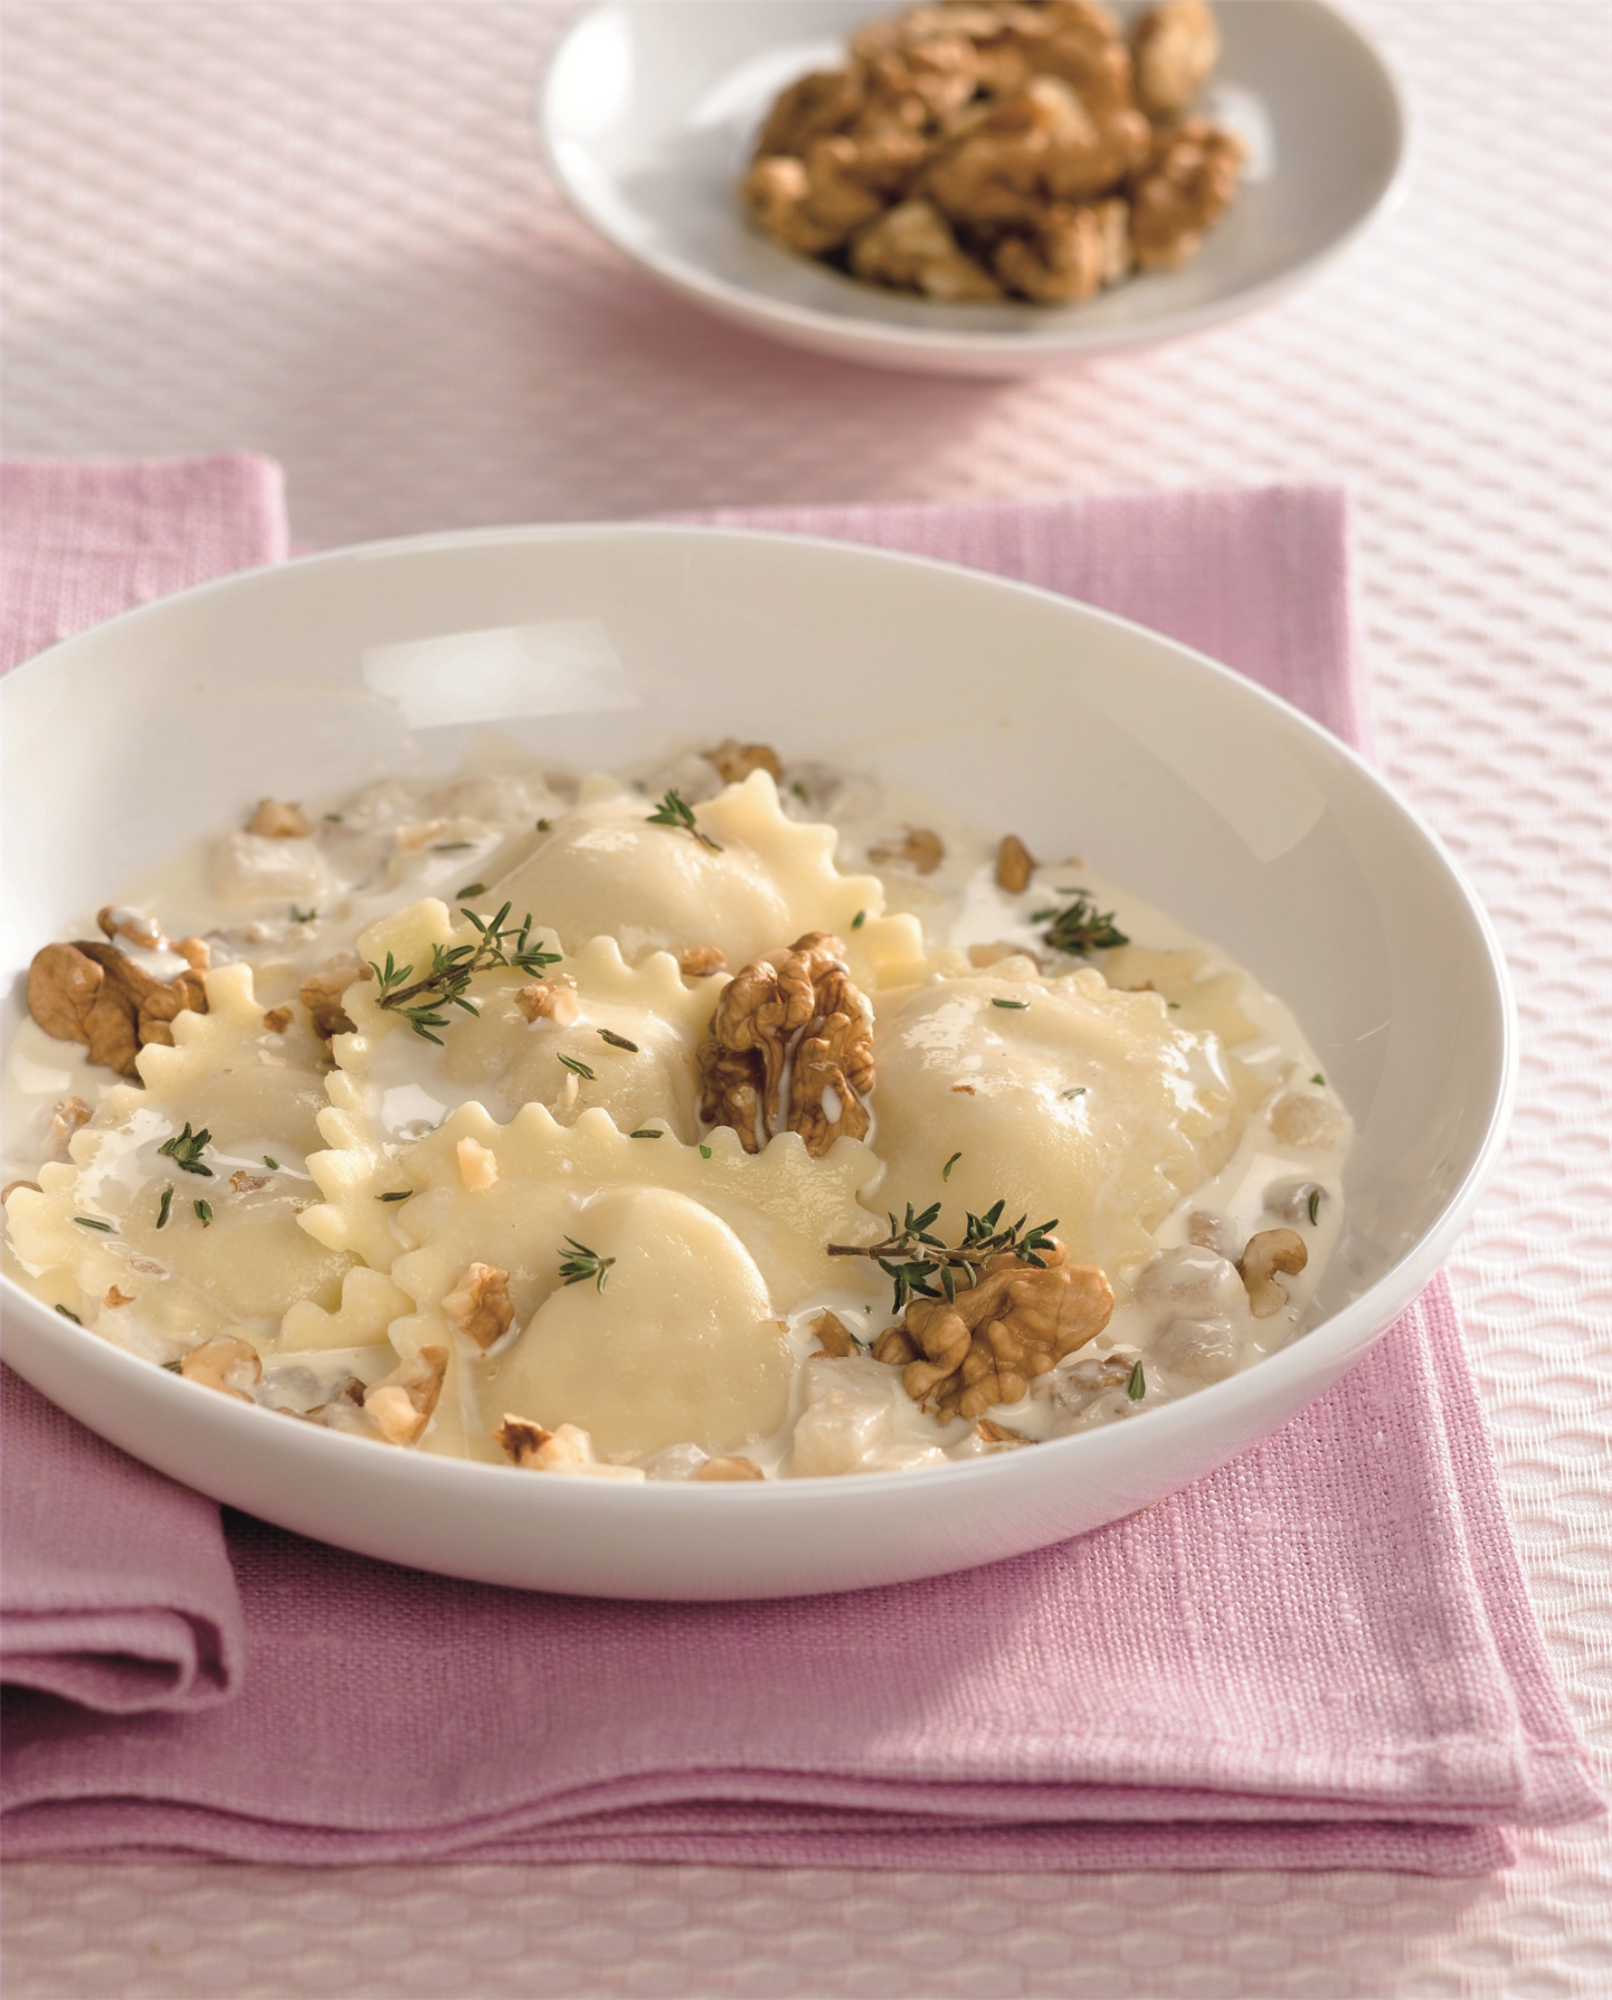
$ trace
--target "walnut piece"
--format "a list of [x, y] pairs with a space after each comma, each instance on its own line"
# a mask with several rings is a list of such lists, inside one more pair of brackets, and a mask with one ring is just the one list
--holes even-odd
[[863, 1138], [871, 1125], [865, 1102], [874, 1082], [870, 1008], [843, 965], [844, 944], [826, 933], [802, 935], [787, 952], [748, 964], [722, 992], [708, 1035], [697, 1050], [702, 1123], [731, 1125], [747, 1152], [757, 1153], [781, 1130], [799, 1131], [811, 1156], [822, 1157], [839, 1137]]
[[270, 1184], [271, 1176], [256, 1174], [244, 1169], [238, 1169], [230, 1175], [228, 1185], [234, 1193], [241, 1194], [256, 1191]]
[[1114, 1293], [1099, 1267], [1067, 1264], [1063, 1246], [1054, 1239], [1043, 1268], [1025, 1264], [1008, 1251], [992, 1259], [979, 1285], [958, 1292], [953, 1300], [914, 1300], [908, 1304], [902, 1325], [887, 1329], [874, 1345], [874, 1359], [903, 1368], [903, 1386], [916, 1403], [942, 1417], [982, 1418], [990, 1406], [1017, 1401], [1036, 1379], [1102, 1332], [1112, 1314]]
[[310, 831], [310, 825], [299, 802], [284, 802], [265, 797], [259, 803], [245, 830], [251, 834], [268, 838], [285, 839], [306, 837]]
[[1199, 94], [1220, 56], [1220, 37], [1213, 13], [1205, 0], [1164, 0], [1136, 21], [1131, 38], [1136, 94], [1143, 108], [1153, 118], [1165, 118], [1185, 111]]
[[867, 281], [945, 301], [986, 301], [1002, 298], [1002, 289], [987, 269], [962, 250], [946, 217], [932, 201], [915, 197], [883, 212], [854, 238], [848, 257], [853, 274]]
[[818, 1340], [823, 1352], [834, 1358], [841, 1359], [850, 1357], [859, 1350], [844, 1323], [832, 1311], [824, 1310], [812, 1322], [811, 1331]]
[[1255, 1318], [1273, 1317], [1289, 1303], [1288, 1292], [1277, 1281], [1276, 1274], [1296, 1275], [1304, 1270], [1308, 1261], [1308, 1252], [1302, 1238], [1291, 1228], [1260, 1231], [1251, 1237], [1236, 1267], [1248, 1293], [1250, 1309]]
[[994, 268], [1004, 283], [1020, 295], [1042, 303], [1074, 303], [1094, 297], [1102, 288], [1118, 283], [1129, 271], [1131, 261], [1127, 205], [1121, 200], [1110, 200], [1083, 206], [1053, 204], [1038, 212], [1026, 234], [1006, 236], [995, 251]]
[[115, 1284], [109, 1287], [102, 1300], [103, 1307], [110, 1310], [116, 1310], [132, 1304], [136, 1295], [125, 1293]]
[[945, 859], [946, 850], [939, 836], [932, 829], [907, 827], [903, 841], [896, 845], [883, 844], [869, 850], [869, 861], [876, 866], [892, 866], [912, 869], [922, 877], [933, 873]]
[[559, 975], [535, 981], [518, 989], [514, 995], [514, 1003], [527, 1022], [535, 1022], [541, 1018], [551, 1019], [559, 1027], [571, 1026], [580, 1016], [580, 1002], [574, 979], [566, 975]]
[[138, 1078], [136, 1059], [140, 1048], [150, 1042], [172, 1044], [171, 1022], [181, 1010], [208, 1011], [203, 977], [189, 969], [167, 984], [157, 981], [115, 946], [100, 941], [48, 944], [33, 958], [28, 977], [28, 1005], [34, 1020], [51, 1036], [84, 1044], [92, 1062], [104, 1065], [127, 1077]]
[[1016, 835], [1008, 834], [1001, 839], [996, 863], [995, 878], [999, 887], [1011, 894], [1021, 893], [1029, 886], [1036, 865], [1026, 846]]
[[163, 949], [166, 943], [159, 922], [147, 914], [126, 906], [105, 906], [97, 914], [97, 925], [110, 942], [121, 936], [138, 948]]
[[1020, 1433], [986, 1418], [979, 1418], [974, 1427], [974, 1436], [992, 1450], [1010, 1450], [1024, 1447], [1037, 1442]]
[[288, 1031], [294, 1019], [292, 1010], [288, 1007], [281, 1006], [263, 1013], [263, 1026], [270, 1032], [282, 1035]]
[[515, 1464], [523, 1469], [559, 1474], [585, 1475], [620, 1482], [642, 1482], [645, 1476], [642, 1469], [599, 1460], [589, 1431], [569, 1423], [562, 1423], [551, 1432], [537, 1422], [507, 1413], [500, 1429], [492, 1434]]
[[53, 1108], [49, 1139], [50, 1149], [49, 1157], [53, 1160], [65, 1160], [68, 1156], [68, 1143], [73, 1133], [88, 1123], [92, 1115], [92, 1109], [85, 1100], [75, 1094], [57, 1103]]
[[682, 976], [690, 978], [703, 978], [712, 976], [726, 969], [725, 952], [713, 945], [703, 945], [686, 948], [679, 956], [679, 968]]
[[740, 783], [758, 769], [764, 770], [776, 781], [782, 782], [783, 770], [781, 760], [770, 746], [758, 743], [746, 744], [730, 737], [703, 753], [704, 758], [715, 767], [725, 783]]
[[1129, 227], [1132, 253], [1139, 268], [1146, 270], [1176, 268], [1196, 254], [1205, 231], [1224, 211], [1236, 193], [1246, 153], [1241, 140], [1201, 119], [1189, 119], [1156, 135], [1147, 159], [1135, 174]]
[[444, 1315], [457, 1331], [471, 1340], [485, 1353], [509, 1330], [514, 1318], [514, 1308], [508, 1292], [509, 1273], [502, 1268], [479, 1262], [471, 1262], [456, 1287], [442, 1298], [441, 1305]]
[[262, 1364], [257, 1350], [246, 1341], [234, 1336], [216, 1334], [182, 1357], [180, 1372], [184, 1378], [243, 1402], [254, 1401], [250, 1391], [261, 1380]]
[[365, 1390], [362, 1409], [387, 1441], [403, 1445], [415, 1443], [424, 1431], [440, 1397], [448, 1361], [448, 1350], [438, 1345], [426, 1345], [387, 1376]]
[[335, 1035], [354, 1032], [355, 1025], [342, 1007], [340, 999], [350, 985], [374, 977], [369, 967], [347, 958], [337, 958], [305, 979], [298, 996], [309, 1012], [314, 1033], [327, 1042]]

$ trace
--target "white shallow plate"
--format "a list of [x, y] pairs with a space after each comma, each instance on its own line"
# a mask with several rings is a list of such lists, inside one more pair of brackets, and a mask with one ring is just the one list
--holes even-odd
[[1005, 375], [1066, 366], [1103, 351], [1181, 337], [1273, 301], [1334, 257], [1386, 202], [1401, 178], [1406, 136], [1405, 106], [1382, 59], [1356, 28], [1321, 0], [1216, 0], [1225, 48], [1206, 105], [1251, 141], [1250, 173], [1237, 202], [1182, 271], [1142, 275], [1084, 305], [1049, 308], [1020, 303], [946, 305], [864, 285], [771, 243], [743, 214], [736, 191], [759, 126], [778, 90], [804, 73], [835, 64], [851, 31], [894, 8], [871, 0], [622, 0], [587, 13], [556, 52], [538, 95], [538, 130], [556, 178], [571, 204], [600, 234], [673, 289], [731, 320], [799, 346], [853, 360], [927, 372]]
[[[0, 683], [5, 752], [5, 896], [0, 942], [9, 1024], [19, 1018], [27, 960], [137, 871], [267, 795], [316, 797], [410, 760], [451, 769], [472, 725], [494, 715], [535, 754], [600, 766], [734, 733], [965, 801], [983, 828], [1016, 830], [1036, 852], [1072, 852], [1219, 942], [1293, 1006], [1361, 1129], [1348, 1174], [1351, 1232], [1323, 1287], [1324, 1324], [1246, 1373], [1123, 1424], [971, 1464], [905, 1474], [741, 1485], [591, 1483], [435, 1458], [330, 1433], [215, 1396], [118, 1350], [5, 1283], [6, 1360], [89, 1427], [178, 1480], [292, 1530], [406, 1565], [504, 1584], [612, 1596], [711, 1598], [803, 1594], [921, 1577], [1005, 1557], [1097, 1526], [1156, 1500], [1261, 1438], [1327, 1387], [1417, 1295], [1475, 1202], [1498, 1154], [1513, 1087], [1511, 1010], [1500, 956], [1485, 918], [1430, 835], [1352, 754], [1298, 713], [1226, 670], [1148, 631], [1046, 592], [912, 558], [789, 537], [620, 525], [487, 531], [342, 551], [227, 580], [140, 609], [39, 656]], [[415, 670], [440, 647], [441, 672], [416, 677], [421, 700], [454, 702], [463, 721], [406, 732], [396, 705], [371, 690], [406, 643]]]

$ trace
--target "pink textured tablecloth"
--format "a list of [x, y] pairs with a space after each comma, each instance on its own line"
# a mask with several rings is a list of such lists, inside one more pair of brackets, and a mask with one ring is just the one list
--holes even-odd
[[[1599, 1800], [1546, 1665], [1496, 1495], [1493, 1468], [1447, 1292], [1439, 1282], [1345, 1381], [1262, 1446], [1178, 1496], [1095, 1535], [985, 1570], [896, 1589], [760, 1606], [619, 1605], [523, 1595], [398, 1571], [237, 1520], [227, 1528], [245, 1626], [246, 1681], [232, 1701], [191, 1713], [95, 1714], [32, 1685], [7, 1694], [4, 1828], [11, 1853], [180, 1850], [253, 1859], [607, 1858], [981, 1868], [1347, 1866], [1478, 1872], [1509, 1858], [1508, 1827], [1565, 1823], [1596, 1812]], [[1027, 506], [776, 515], [771, 523], [921, 548], [1072, 590], [1205, 646], [1347, 732], [1357, 726], [1340, 500], [1302, 490]], [[106, 1608], [100, 1585], [146, 1569], [196, 1581], [152, 1511], [124, 1510], [116, 1535], [53, 1555], [87, 1615]], [[59, 1500], [58, 1526], [105, 1448], [64, 1423], [27, 1477]], [[201, 467], [134, 472], [147, 511], [195, 502]], [[43, 630], [50, 547], [35, 538], [28, 599]], [[215, 1510], [169, 1487], [204, 1545]], [[272, 558], [274, 532], [228, 559]], [[172, 540], [171, 515], [147, 539]]]

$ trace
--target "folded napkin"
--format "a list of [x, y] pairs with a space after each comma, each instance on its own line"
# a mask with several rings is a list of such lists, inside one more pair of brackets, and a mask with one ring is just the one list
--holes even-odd
[[[1585, 1818], [1600, 1802], [1549, 1672], [1498, 1500], [1494, 1470], [1446, 1288], [1439, 1282], [1334, 1390], [1252, 1453], [1144, 1513], [1068, 1544], [956, 1577], [835, 1597], [740, 1605], [618, 1604], [524, 1594], [420, 1575], [323, 1548], [234, 1516], [227, 1521], [250, 1670], [236, 1699], [205, 1711], [107, 1717], [24, 1687], [7, 1693], [3, 1828], [12, 1854], [183, 1851], [263, 1861], [618, 1860], [977, 1869], [1355, 1867], [1478, 1873], [1511, 1858], [1507, 1829]], [[997, 568], [1109, 604], [1212, 650], [1346, 730], [1356, 727], [1340, 499], [1291, 491], [1001, 507], [790, 513], [760, 523], [875, 540]], [[116, 1533], [57, 1557], [86, 1611], [172, 1531], [131, 1509]], [[59, 1494], [93, 1476], [82, 1435], [65, 1425], [58, 1463], [31, 1476]], [[189, 1501], [202, 1529], [217, 1510]]]

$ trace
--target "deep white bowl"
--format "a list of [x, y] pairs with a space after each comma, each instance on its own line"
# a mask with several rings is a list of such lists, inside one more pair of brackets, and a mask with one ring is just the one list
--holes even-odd
[[[556, 179], [575, 210], [606, 239], [670, 288], [723, 317], [789, 343], [843, 358], [925, 372], [1002, 376], [1070, 366], [1103, 351], [1182, 337], [1273, 301], [1322, 268], [1387, 204], [1401, 183], [1406, 150], [1407, 111], [1386, 64], [1358, 28], [1322, 0], [1215, 0], [1224, 43], [1209, 106], [1252, 143], [1240, 198], [1183, 270], [1141, 275], [1085, 304], [1053, 308], [1013, 302], [948, 305], [866, 285], [772, 243], [742, 212], [736, 191], [757, 132], [777, 91], [803, 73], [835, 64], [849, 35], [871, 18], [897, 11], [895, 0], [615, 0], [582, 16], [554, 56], [538, 94], [537, 130]], [[1138, 12], [1137, 0], [1121, 0], [1120, 13]]]
[[1502, 961], [1485, 917], [1430, 834], [1351, 752], [1295, 711], [1224, 668], [1139, 627], [1049, 593], [919, 559], [791, 537], [682, 528], [564, 526], [461, 534], [362, 547], [243, 575], [136, 610], [26, 663], [3, 682], [6, 889], [0, 950], [14, 1023], [29, 957], [134, 872], [266, 795], [313, 796], [407, 763], [412, 746], [396, 703], [374, 691], [441, 648], [416, 697], [440, 706], [417, 749], [444, 770], [489, 714], [535, 752], [605, 767], [657, 749], [729, 734], [765, 740], [966, 801], [984, 828], [1013, 828], [1038, 852], [1074, 852], [1223, 945], [1293, 1005], [1360, 1127], [1348, 1175], [1350, 1237], [1323, 1286], [1324, 1324], [1248, 1372], [1129, 1422], [1018, 1453], [922, 1473], [735, 1485], [587, 1483], [423, 1456], [305, 1426], [214, 1396], [118, 1350], [5, 1284], [6, 1360], [52, 1400], [114, 1443], [188, 1485], [292, 1530], [399, 1563], [490, 1582], [606, 1596], [708, 1598], [801, 1594], [910, 1579], [994, 1560], [1085, 1531], [1158, 1499], [1257, 1441], [1321, 1392], [1383, 1332], [1434, 1272], [1496, 1162], [1513, 1089], [1513, 1021]]

